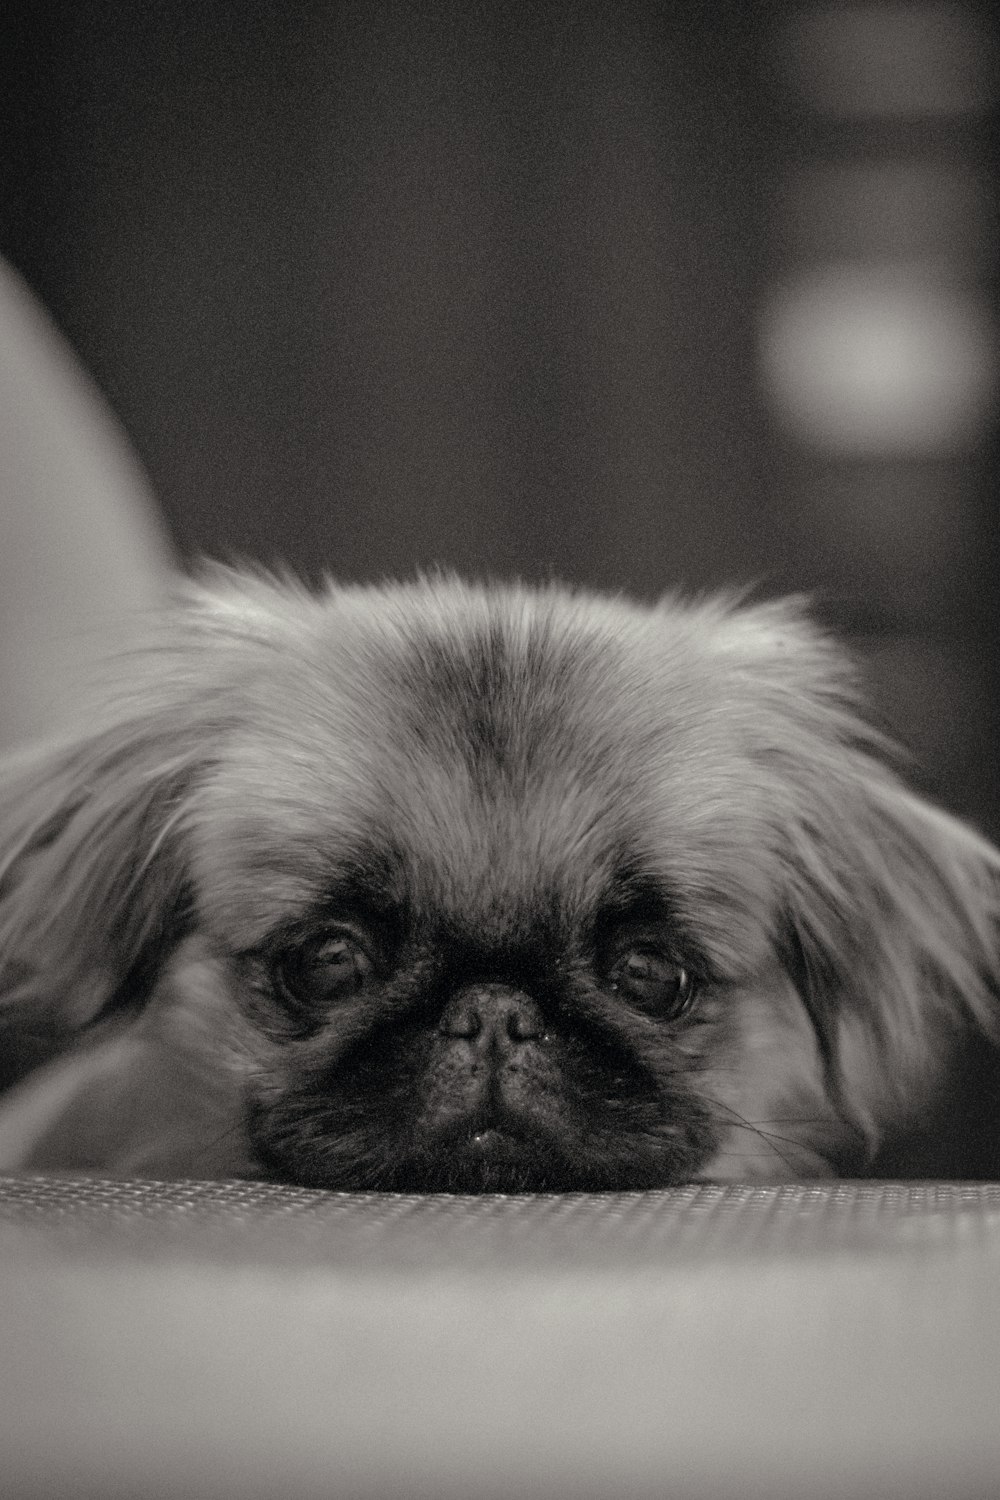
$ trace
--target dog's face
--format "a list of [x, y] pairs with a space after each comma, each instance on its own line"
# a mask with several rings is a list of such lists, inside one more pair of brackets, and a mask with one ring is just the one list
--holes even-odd
[[56, 1128], [21, 1131], [29, 1164], [138, 1164], [147, 1170], [242, 1170], [320, 1186], [463, 1191], [654, 1187], [698, 1177], [785, 1177], [855, 1169], [889, 1123], [926, 1097], [941, 1032], [962, 1015], [987, 1015], [998, 859], [977, 837], [905, 792], [877, 760], [849, 705], [849, 676], [840, 655], [790, 606], [634, 605], [553, 589], [471, 588], [450, 580], [316, 597], [231, 578], [206, 589], [172, 619], [107, 717], [45, 767], [11, 774], [6, 948], [17, 960], [10, 1015], [44, 1014], [83, 1029], [86, 1087]]

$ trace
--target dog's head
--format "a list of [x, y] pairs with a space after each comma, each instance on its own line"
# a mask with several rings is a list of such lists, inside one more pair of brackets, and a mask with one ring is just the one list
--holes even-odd
[[974, 833], [904, 788], [855, 714], [850, 667], [795, 604], [664, 603], [652, 608], [561, 589], [465, 585], [452, 579], [321, 593], [222, 572], [186, 592], [71, 741], [8, 767], [0, 796], [0, 934], [10, 1055], [70, 1052], [15, 1088], [0, 1146], [9, 1164], [122, 1166], [187, 1174], [240, 1170], [325, 1186], [474, 1191], [658, 1186], [699, 1176], [797, 1176], [858, 1169], [888, 1131], [927, 1101], [956, 1028], [993, 1028], [999, 855]]

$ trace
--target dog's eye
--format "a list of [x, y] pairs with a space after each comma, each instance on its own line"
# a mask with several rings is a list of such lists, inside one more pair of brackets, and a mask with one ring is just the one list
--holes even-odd
[[349, 933], [326, 936], [300, 945], [282, 955], [276, 966], [278, 981], [286, 996], [300, 1006], [316, 1009], [354, 995], [364, 987], [374, 968], [371, 958], [359, 941]]
[[695, 984], [691, 973], [652, 945], [636, 944], [620, 955], [609, 970], [610, 989], [652, 1014], [673, 1019], [685, 1013], [694, 1000]]

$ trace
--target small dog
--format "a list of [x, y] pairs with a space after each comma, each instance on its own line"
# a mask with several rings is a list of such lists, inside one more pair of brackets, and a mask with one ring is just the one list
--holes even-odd
[[852, 667], [795, 601], [748, 605], [726, 597], [646, 606], [562, 588], [465, 584], [452, 577], [311, 592], [294, 583], [220, 568], [182, 589], [71, 738], [12, 760], [0, 776], [0, 980], [7, 1093], [0, 1108], [0, 1166], [174, 1176], [256, 1176], [331, 1188], [469, 1192], [654, 1188], [697, 1179], [776, 1179], [870, 1172], [879, 1150], [927, 1116], [965, 1034], [998, 1037], [1000, 854], [980, 836], [902, 785], [879, 737], [857, 717]]

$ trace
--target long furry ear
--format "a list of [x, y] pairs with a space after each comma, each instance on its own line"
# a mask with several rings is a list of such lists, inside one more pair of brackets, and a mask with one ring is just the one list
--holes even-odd
[[786, 964], [812, 1017], [825, 1065], [828, 1090], [861, 1145], [853, 1166], [870, 1159], [887, 1136], [914, 1121], [948, 1080], [950, 1064], [968, 1035], [1000, 1041], [1000, 853], [983, 836], [906, 787], [894, 768], [899, 755], [892, 744], [863, 720], [858, 670], [838, 645], [811, 621], [800, 599], [734, 609], [724, 622], [719, 636], [727, 660], [736, 663], [752, 697], [745, 709], [758, 776], [780, 824], [774, 835], [779, 855]]
[[1000, 852], [973, 829], [910, 790], [870, 751], [856, 743], [840, 746], [843, 762], [791, 831], [793, 878], [787, 911], [791, 933], [790, 966], [813, 1019], [825, 1061], [829, 1091], [864, 1143], [863, 1160], [870, 1160], [887, 1138], [909, 1130], [940, 1097], [960, 1050], [973, 1035], [1000, 1046]]
[[19, 753], [0, 766], [0, 1086], [9, 1083], [83, 1027], [116, 1008], [140, 1004], [166, 952], [182, 936], [189, 918], [185, 822], [192, 792], [242, 711], [246, 688], [268, 648], [289, 631], [307, 596], [218, 568], [204, 583], [183, 585], [174, 601], [146, 625], [141, 642], [108, 667], [107, 683], [95, 696], [89, 721], [58, 742]]
[[860, 791], [867, 820], [843, 826], [837, 841], [845, 860], [833, 879], [800, 892], [789, 913], [793, 940], [791, 967], [820, 1037], [831, 1093], [865, 1142], [869, 1158], [891, 1134], [915, 1123], [947, 1082], [962, 1037], [977, 1032], [998, 1044], [1000, 1035], [1000, 854], [974, 831], [887, 778], [864, 778]]

